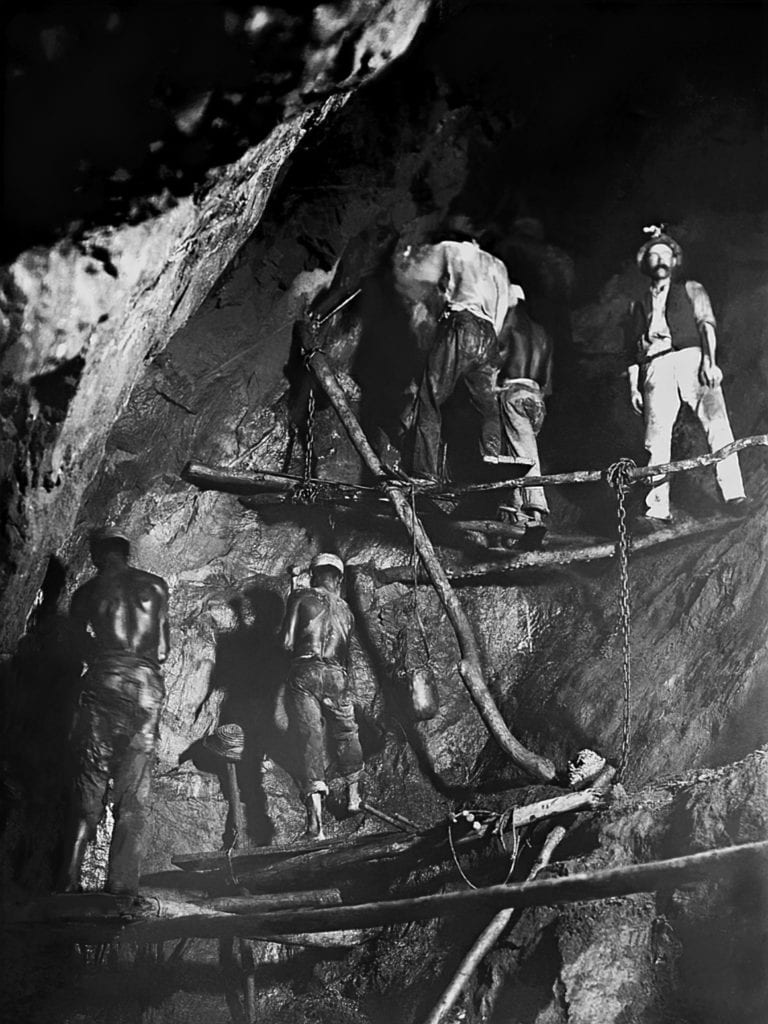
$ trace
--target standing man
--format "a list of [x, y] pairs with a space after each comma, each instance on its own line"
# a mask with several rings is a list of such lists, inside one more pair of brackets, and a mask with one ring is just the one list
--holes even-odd
[[448, 239], [433, 245], [420, 246], [413, 254], [407, 247], [396, 267], [396, 274], [410, 282], [436, 285], [442, 297], [442, 311], [420, 384], [414, 410], [412, 475], [437, 480], [440, 468], [441, 408], [451, 396], [460, 380], [464, 380], [473, 405], [481, 416], [480, 453], [484, 462], [498, 465], [501, 445], [500, 423], [494, 386], [500, 360], [498, 338], [509, 304], [509, 281], [504, 263], [483, 250], [475, 239], [467, 235], [461, 240]]
[[[504, 360], [499, 376], [499, 399], [501, 422], [509, 453], [518, 462], [528, 462], [530, 476], [539, 476], [541, 472], [537, 440], [546, 412], [544, 399], [552, 391], [552, 344], [544, 328], [531, 319], [523, 304], [525, 297], [523, 289], [514, 284], [510, 286], [510, 308], [500, 334], [500, 343]], [[520, 544], [527, 549], [540, 548], [546, 529], [543, 519], [550, 513], [543, 487], [514, 488], [511, 507], [502, 506], [500, 514], [511, 517], [513, 522], [524, 527], [525, 532]]]
[[[629, 367], [630, 398], [634, 412], [645, 417], [645, 443], [651, 465], [668, 463], [671, 459], [671, 439], [673, 427], [682, 403], [686, 403], [696, 414], [706, 433], [710, 451], [715, 452], [734, 440], [721, 387], [722, 373], [716, 361], [715, 319], [708, 295], [702, 285], [692, 280], [673, 280], [673, 274], [681, 268], [682, 252], [678, 243], [658, 226], [643, 229], [650, 236], [637, 252], [637, 263], [642, 273], [651, 279], [651, 286], [632, 309], [632, 336], [636, 346], [636, 362]], [[739, 510], [746, 502], [738, 458], [735, 454], [716, 464], [716, 478], [723, 500], [734, 510]], [[657, 479], [646, 497], [646, 520], [651, 524], [671, 521], [669, 482]]]
[[350, 639], [354, 626], [353, 613], [340, 594], [345, 564], [333, 553], [320, 553], [310, 563], [310, 587], [294, 591], [290, 596], [282, 631], [283, 648], [293, 656], [285, 692], [289, 723], [298, 743], [301, 770], [300, 787], [307, 809], [307, 837], [325, 839], [322, 821], [322, 797], [329, 792], [325, 779], [324, 738], [324, 719], [327, 723], [336, 749], [337, 766], [347, 785], [349, 811], [354, 813], [360, 809], [359, 781], [363, 770], [363, 759], [349, 686]]
[[168, 586], [161, 577], [129, 566], [130, 542], [118, 533], [107, 529], [96, 532], [91, 539], [91, 557], [98, 571], [73, 597], [71, 614], [87, 663], [78, 716], [79, 762], [75, 785], [75, 802], [67, 843], [67, 858], [62, 871], [62, 890], [77, 891], [86, 844], [93, 838], [107, 799], [110, 778], [115, 821], [106, 885], [108, 893], [137, 895], [143, 836], [150, 796], [152, 763], [158, 737], [158, 724], [165, 691], [160, 667], [169, 653]]

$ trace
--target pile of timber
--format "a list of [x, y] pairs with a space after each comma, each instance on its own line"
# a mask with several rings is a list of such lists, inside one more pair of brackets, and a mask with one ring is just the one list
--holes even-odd
[[[515, 845], [511, 838], [521, 830], [548, 821], [550, 841], [575, 814], [604, 807], [616, 772], [608, 765], [589, 788], [473, 819], [462, 813], [452, 817], [453, 844], [449, 844], [447, 823], [425, 829], [303, 844], [297, 847], [269, 847], [242, 852], [189, 855], [173, 859], [187, 880], [186, 891], [144, 888], [139, 899], [105, 894], [60, 895], [46, 898], [5, 917], [4, 928], [84, 943], [125, 942], [146, 943], [191, 937], [220, 939], [234, 936], [311, 942], [313, 933], [319, 945], [354, 945], [385, 925], [485, 910], [496, 915], [507, 909], [598, 899], [677, 887], [709, 878], [763, 876], [768, 866], [768, 840], [649, 863], [630, 865], [539, 881], [534, 870], [525, 882], [393, 899], [345, 903], [342, 890], [327, 887], [332, 876], [360, 878], [366, 866], [381, 874], [382, 865], [397, 863], [405, 876], [415, 863], [437, 863], [496, 842], [506, 851]], [[249, 887], [273, 892], [208, 897], [203, 893], [210, 879], [226, 872]], [[307, 889], [307, 878], [323, 877], [324, 888]]]
[[[47, 937], [56, 931], [70, 941], [95, 944], [112, 941], [150, 943], [192, 936], [217, 939], [230, 936], [270, 938], [276, 936], [370, 928], [446, 916], [459, 916], [484, 910], [494, 914], [511, 907], [519, 908], [595, 900], [674, 888], [714, 878], [763, 878], [768, 867], [768, 841], [759, 841], [645, 864], [627, 865], [586, 873], [513, 884], [496, 885], [469, 890], [358, 904], [251, 911], [239, 913], [218, 911], [190, 913], [176, 917], [164, 916], [163, 904], [159, 901], [153, 918], [134, 918], [121, 921], [73, 920], [46, 924]], [[41, 925], [17, 920], [5, 920], [5, 929], [39, 927]]]

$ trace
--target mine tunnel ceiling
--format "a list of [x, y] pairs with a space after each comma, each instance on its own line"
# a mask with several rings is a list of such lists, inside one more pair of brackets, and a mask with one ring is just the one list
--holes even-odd
[[[55, 3], [40, 9], [6, 8], [6, 137], [13, 140], [4, 168], [4, 259], [26, 247], [98, 224], [135, 222], [158, 214], [203, 184], [208, 171], [235, 159], [289, 114], [295, 103], [325, 96], [349, 75], [355, 24], [325, 67], [316, 55], [339, 31], [328, 4], [313, 23], [313, 6], [299, 1], [262, 5], [211, 2], [201, 3], [78, 5]], [[691, 8], [688, 4], [455, 2], [443, 2], [436, 7], [405, 63], [440, 79], [452, 105], [473, 105], [493, 148], [491, 181], [476, 180], [475, 187], [525, 191], [528, 198], [563, 216], [575, 187], [592, 187], [597, 198], [604, 175], [617, 162], [635, 160], [637, 145], [654, 121], [684, 121], [695, 109], [723, 98], [739, 99], [754, 117], [765, 111], [766, 83], [761, 51], [766, 28], [764, 3], [744, 3]], [[750, 196], [735, 186], [730, 201], [748, 205]], [[672, 189], [672, 205], [684, 202]], [[385, 74], [403, 74], [397, 65]]]

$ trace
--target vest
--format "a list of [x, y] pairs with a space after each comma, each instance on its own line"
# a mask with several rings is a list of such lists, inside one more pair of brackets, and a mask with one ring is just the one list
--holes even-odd
[[[679, 350], [692, 347], [700, 347], [700, 331], [693, 314], [693, 305], [684, 284], [672, 281], [669, 288], [665, 311], [666, 320], [670, 330], [672, 349]], [[650, 289], [648, 289], [641, 300], [635, 305], [637, 330], [636, 335], [638, 342], [647, 329], [651, 317], [652, 305]]]

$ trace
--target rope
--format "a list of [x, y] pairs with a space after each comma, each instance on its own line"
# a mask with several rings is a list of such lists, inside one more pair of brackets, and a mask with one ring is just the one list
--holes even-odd
[[[493, 818], [497, 819], [491, 834], [497, 835], [503, 850], [511, 857], [509, 867], [503, 882], [493, 884], [507, 884], [515, 869], [519, 848], [519, 837], [512, 818], [514, 811], [505, 812], [500, 815], [484, 810], [464, 810], [458, 814], [450, 814], [447, 821], [447, 829], [449, 845], [454, 864], [461, 878], [471, 889], [476, 890], [481, 887], [474, 884], [461, 867], [455, 847], [452, 829], [453, 824], [460, 818], [465, 818], [475, 831], [483, 828], [482, 824], [477, 820], [478, 816], [486, 816], [486, 826], [488, 826]], [[507, 849], [506, 842], [503, 835], [503, 829], [508, 821], [512, 826], [513, 845], [511, 850]]]
[[619, 612], [622, 641], [622, 668], [624, 699], [622, 722], [622, 744], [616, 780], [621, 780], [627, 765], [630, 750], [631, 728], [631, 656], [629, 579], [628, 562], [630, 543], [626, 520], [625, 498], [632, 481], [631, 472], [637, 468], [633, 460], [626, 458], [622, 458], [608, 468], [606, 475], [607, 482], [616, 491], [617, 505], [617, 530], [618, 534], [617, 549], [619, 565]]

